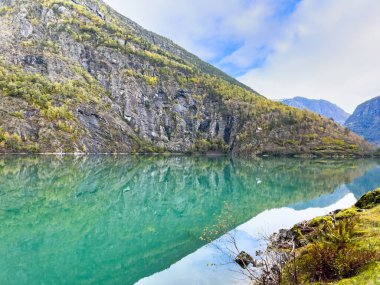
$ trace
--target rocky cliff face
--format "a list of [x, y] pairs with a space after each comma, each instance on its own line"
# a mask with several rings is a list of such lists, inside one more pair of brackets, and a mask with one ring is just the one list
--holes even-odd
[[311, 113], [270, 101], [166, 39], [143, 29], [135, 23], [115, 12], [101, 1], [76, 0], [0, 0], [0, 99], [0, 152], [162, 152], [223, 151], [239, 153], [262, 154], [360, 154], [368, 151], [368, 145], [357, 136], [347, 133], [333, 122]]
[[282, 100], [283, 103], [290, 106], [315, 112], [327, 118], [332, 118], [336, 122], [343, 125], [350, 115], [342, 109], [336, 105], [328, 101], [324, 100], [317, 100], [300, 97], [294, 97], [296, 98]]
[[352, 116], [350, 116], [345, 125], [350, 129], [356, 133], [362, 136], [369, 141], [376, 144], [380, 145], [380, 96], [367, 101], [358, 106], [354, 112]]

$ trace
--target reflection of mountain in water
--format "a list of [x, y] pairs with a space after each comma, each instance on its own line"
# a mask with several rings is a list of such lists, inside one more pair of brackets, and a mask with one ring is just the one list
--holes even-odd
[[77, 280], [95, 280], [99, 283], [130, 284], [144, 277], [164, 269], [204, 244], [199, 238], [205, 228], [216, 224], [220, 219], [229, 220], [233, 217], [231, 228], [241, 224], [266, 209], [277, 208], [331, 193], [342, 184], [350, 182], [377, 166], [376, 162], [369, 160], [337, 161], [282, 159], [246, 160], [225, 158], [179, 157], [160, 158], [154, 157], [141, 157], [107, 156], [74, 158], [70, 157], [59, 158], [48, 156], [35, 157], [12, 157], [0, 159], [0, 240], [0, 251], [3, 257], [0, 261], [0, 283], [12, 284], [14, 275], [21, 276], [25, 284], [37, 284], [40, 279], [49, 284], [70, 284]]
[[292, 208], [296, 210], [302, 210], [310, 208], [323, 208], [333, 204], [337, 202], [350, 193], [350, 192], [346, 185], [341, 185], [343, 186], [338, 187], [333, 193], [324, 195], [306, 202], [300, 202], [290, 206]]
[[369, 191], [378, 188], [380, 185], [380, 167], [378, 164], [377, 166], [368, 170], [364, 175], [357, 178], [352, 181], [352, 183], [347, 184], [347, 186], [357, 199]]
[[336, 188], [334, 192], [330, 194], [326, 194], [306, 202], [299, 202], [295, 204], [290, 206], [292, 208], [296, 210], [300, 210], [310, 208], [314, 208], [318, 207], [323, 208], [335, 203], [340, 200], [349, 193], [353, 193], [356, 199], [360, 198], [364, 194], [380, 186], [380, 170], [379, 161], [373, 160], [371, 164], [372, 168], [365, 172], [363, 175], [356, 178], [350, 183], [344, 184]]

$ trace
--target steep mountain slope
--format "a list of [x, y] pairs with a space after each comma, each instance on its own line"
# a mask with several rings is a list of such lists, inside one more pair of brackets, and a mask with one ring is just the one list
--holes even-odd
[[354, 112], [352, 116], [350, 116], [345, 125], [351, 130], [356, 133], [362, 136], [369, 141], [373, 143], [380, 144], [380, 96], [367, 101], [358, 106]]
[[368, 151], [369, 146], [360, 138], [344, 131], [342, 127], [315, 114], [299, 110], [268, 100], [164, 38], [149, 32], [114, 11], [102, 2], [93, 0], [0, 0], [0, 53], [2, 57], [0, 61], [0, 152], [156, 152], [163, 151], [180, 152], [203, 151], [230, 151], [236, 153], [263, 154], [360, 154]]
[[282, 103], [294, 107], [301, 109], [305, 109], [310, 111], [315, 112], [327, 118], [332, 118], [336, 122], [343, 125], [350, 115], [342, 109], [336, 105], [326, 100], [320, 100], [310, 99], [302, 97], [295, 97], [291, 99], [286, 99], [282, 100]]

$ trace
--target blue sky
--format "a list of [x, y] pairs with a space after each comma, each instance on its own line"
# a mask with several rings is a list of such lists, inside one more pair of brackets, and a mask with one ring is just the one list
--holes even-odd
[[380, 59], [378, 55], [380, 48], [380, 1], [366, 0], [181, 0], [105, 0], [115, 9], [150, 30], [165, 36], [207, 61], [220, 68], [269, 98], [276, 99], [300, 96], [332, 101], [350, 112], [360, 103], [373, 97], [380, 95]]

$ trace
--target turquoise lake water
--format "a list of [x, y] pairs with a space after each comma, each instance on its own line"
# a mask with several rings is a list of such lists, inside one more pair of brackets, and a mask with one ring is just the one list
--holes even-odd
[[88, 156], [84, 157], [64, 156], [1, 156], [0, 164], [0, 284], [133, 284], [144, 278], [165, 270], [204, 246], [205, 242], [199, 239], [205, 228], [213, 226], [220, 220], [233, 218], [230, 229], [237, 227], [266, 211], [274, 222], [280, 218], [269, 214], [271, 210], [285, 207], [301, 212], [308, 209], [327, 207], [336, 203], [348, 194], [356, 198], [380, 185], [380, 160], [357, 160], [255, 159], [250, 160], [224, 157], [210, 157]]

